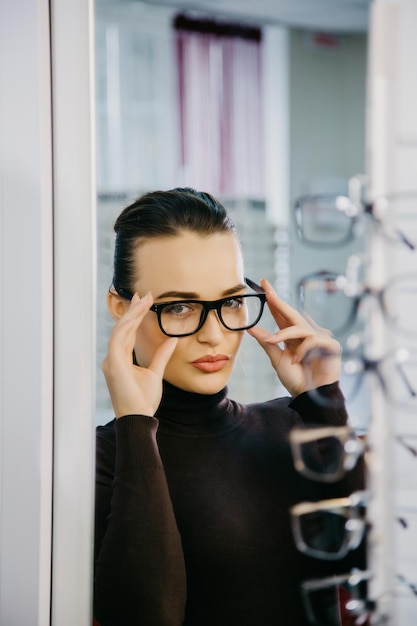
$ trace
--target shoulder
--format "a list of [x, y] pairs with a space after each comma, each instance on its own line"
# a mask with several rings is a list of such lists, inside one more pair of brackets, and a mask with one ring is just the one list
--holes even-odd
[[104, 425], [100, 425], [96, 427], [96, 441], [114, 441], [115, 437], [115, 428], [116, 418]]
[[268, 415], [280, 413], [281, 414], [293, 414], [294, 412], [290, 405], [292, 398], [288, 396], [289, 397], [281, 397], [261, 402], [251, 403], [252, 404], [243, 405], [243, 411], [250, 415], [253, 414], [253, 415], [258, 414], [268, 416]]
[[242, 405], [242, 412], [247, 421], [258, 426], [263, 425], [264, 428], [269, 429], [278, 430], [282, 432], [286, 432], [291, 428], [300, 423], [301, 419], [298, 413], [290, 405], [292, 397], [281, 397], [266, 401]]
[[116, 446], [115, 424], [116, 418], [104, 425], [97, 426], [96, 431], [96, 454], [97, 462], [102, 461], [114, 462]]

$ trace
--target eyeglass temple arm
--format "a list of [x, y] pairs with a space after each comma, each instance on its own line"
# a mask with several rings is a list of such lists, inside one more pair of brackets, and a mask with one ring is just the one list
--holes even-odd
[[246, 277], [245, 276], [245, 281], [248, 286], [255, 291], [255, 292], [264, 294], [265, 292], [260, 285], [259, 285], [250, 279]]
[[120, 295], [123, 298], [130, 300], [132, 299], [134, 294], [133, 293], [122, 288], [118, 286], [117, 287], [113, 281], [111, 285], [109, 288], [109, 293], [112, 293], [113, 288], [119, 296]]

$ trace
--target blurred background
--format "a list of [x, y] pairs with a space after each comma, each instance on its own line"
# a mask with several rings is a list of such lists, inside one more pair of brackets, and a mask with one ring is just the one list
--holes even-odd
[[[112, 225], [121, 208], [145, 191], [188, 185], [209, 192], [223, 200], [238, 227], [246, 263], [246, 274], [258, 281], [263, 275], [274, 283], [282, 297], [298, 308], [297, 282], [303, 274], [330, 266], [343, 272], [348, 255], [361, 246], [358, 240], [324, 253], [319, 248], [309, 250], [296, 237], [293, 205], [298, 196], [315, 193], [346, 193], [350, 176], [364, 172], [365, 144], [365, 102], [367, 46], [368, 2], [293, 2], [247, 2], [236, 0], [209, 2], [146, 2], [127, 0], [97, 0], [95, 7], [98, 269], [98, 388], [97, 399], [98, 421], [112, 419], [112, 410], [100, 368], [106, 349], [111, 324], [105, 302], [112, 275]], [[245, 340], [230, 387], [231, 396], [243, 402], [265, 399], [284, 393], [267, 360], [249, 336]], [[271, 328], [270, 319], [262, 322]]]

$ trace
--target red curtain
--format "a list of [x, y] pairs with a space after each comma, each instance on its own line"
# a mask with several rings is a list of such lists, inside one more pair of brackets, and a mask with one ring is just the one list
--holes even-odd
[[220, 23], [208, 20], [195, 20], [180, 14], [175, 20], [178, 73], [178, 90], [180, 117], [181, 164], [184, 183], [222, 196], [262, 198], [264, 194], [263, 165], [262, 88], [262, 34], [260, 29], [241, 25]]

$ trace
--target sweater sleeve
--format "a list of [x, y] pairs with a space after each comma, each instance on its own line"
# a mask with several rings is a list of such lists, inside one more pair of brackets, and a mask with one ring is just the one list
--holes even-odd
[[289, 406], [299, 413], [302, 418], [304, 423], [308, 426], [318, 425], [329, 426], [342, 426], [346, 424], [348, 420], [348, 416], [343, 395], [337, 382], [320, 387], [317, 391], [317, 395], [323, 400], [321, 402], [317, 402], [314, 395], [307, 392], [302, 393], [291, 401]]
[[95, 575], [94, 586], [94, 614], [101, 626], [133, 625], [138, 626], [179, 626], [183, 623], [186, 592], [185, 568], [180, 535], [177, 526], [166, 479], [156, 440], [158, 419], [137, 415], [130, 415], [115, 421], [115, 441], [97, 436], [96, 499]]

